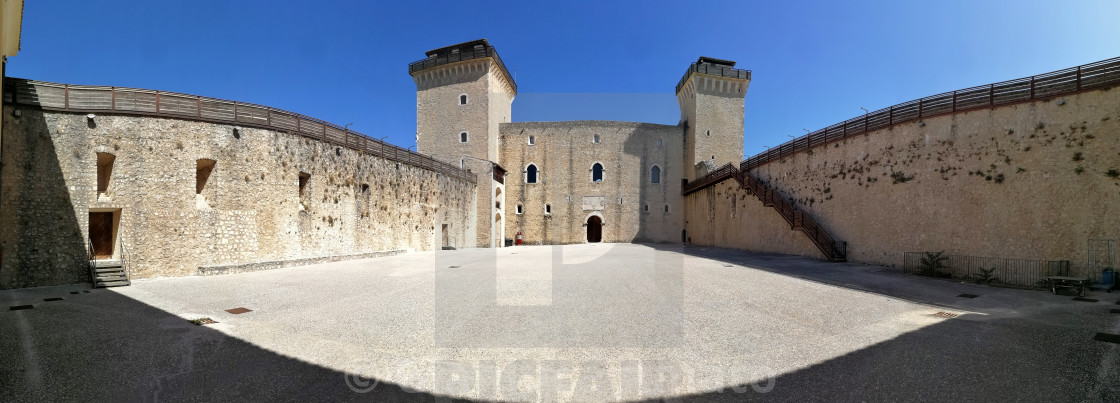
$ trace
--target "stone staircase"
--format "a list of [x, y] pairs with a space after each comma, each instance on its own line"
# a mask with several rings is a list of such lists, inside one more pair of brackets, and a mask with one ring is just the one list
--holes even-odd
[[121, 286], [126, 286], [130, 285], [130, 279], [127, 271], [124, 266], [124, 261], [119, 259], [114, 259], [110, 260], [90, 260], [90, 267], [93, 285], [95, 288], [99, 288]]
[[829, 261], [838, 262], [846, 261], [846, 243], [837, 241], [810, 216], [803, 211], [797, 208], [772, 188], [756, 178], [746, 170], [741, 170], [730, 163], [719, 168], [705, 176], [694, 181], [685, 183], [682, 190], [682, 194], [687, 195], [711, 186], [728, 179], [734, 179], [741, 188], [749, 190], [753, 194], [767, 207], [773, 208], [790, 225], [791, 229], [803, 232]]

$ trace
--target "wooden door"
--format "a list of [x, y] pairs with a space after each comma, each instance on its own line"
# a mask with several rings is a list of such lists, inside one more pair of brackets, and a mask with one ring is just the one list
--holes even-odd
[[593, 243], [601, 242], [602, 235], [601, 233], [602, 227], [602, 223], [601, 219], [597, 216], [592, 216], [588, 219], [587, 226], [587, 241]]
[[98, 260], [112, 259], [114, 248], [114, 238], [113, 234], [114, 220], [114, 212], [89, 212], [89, 237], [93, 250], [93, 259]]

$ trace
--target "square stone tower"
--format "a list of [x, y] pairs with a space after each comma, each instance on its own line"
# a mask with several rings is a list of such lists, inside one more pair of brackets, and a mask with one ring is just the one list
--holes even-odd
[[510, 122], [512, 102], [516, 94], [516, 85], [494, 48], [484, 38], [425, 52], [428, 58], [409, 64], [409, 72], [417, 85], [417, 151], [458, 166], [464, 156], [498, 163], [499, 123]]
[[737, 164], [742, 160], [744, 109], [745, 96], [751, 77], [750, 71], [733, 68], [736, 62], [705, 57], [700, 57], [695, 63], [691, 64], [676, 87], [676, 93], [681, 112], [681, 119], [686, 128], [684, 162], [686, 179], [694, 180], [727, 163]]
[[512, 102], [517, 92], [516, 84], [495, 49], [484, 38], [428, 51], [425, 59], [410, 63], [409, 71], [417, 87], [417, 151], [439, 160], [471, 170], [477, 175], [478, 190], [476, 198], [477, 245], [497, 247], [503, 245], [505, 212], [504, 173], [499, 161], [499, 124], [510, 122]]

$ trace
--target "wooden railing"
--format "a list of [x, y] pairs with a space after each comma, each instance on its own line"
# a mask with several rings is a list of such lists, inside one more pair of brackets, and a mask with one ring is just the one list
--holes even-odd
[[740, 187], [750, 190], [765, 206], [772, 207], [790, 225], [792, 230], [800, 230], [807, 235], [814, 244], [830, 261], [846, 261], [846, 247], [844, 243], [838, 242], [821, 227], [813, 218], [797, 208], [780, 194], [767, 185], [761, 182], [747, 171], [737, 169], [734, 165], [729, 163], [701, 178], [686, 185], [684, 195], [690, 194], [730, 178], [739, 183]]
[[739, 170], [749, 170], [772, 161], [783, 159], [795, 154], [871, 131], [935, 116], [1031, 101], [1120, 85], [1120, 57], [1043, 74], [929, 96], [870, 112], [807, 134], [744, 160], [740, 165]]
[[470, 183], [476, 183], [476, 177], [468, 171], [407, 149], [396, 146], [328, 122], [292, 112], [260, 105], [178, 93], [119, 87], [72, 85], [5, 77], [3, 102], [37, 107], [46, 110], [85, 113], [109, 113], [154, 116], [254, 127], [289, 132], [359, 151], [378, 157], [428, 170]]

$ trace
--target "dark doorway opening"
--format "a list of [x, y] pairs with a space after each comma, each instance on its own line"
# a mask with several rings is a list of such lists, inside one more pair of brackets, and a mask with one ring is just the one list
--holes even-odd
[[448, 224], [442, 224], [441, 233], [442, 231], [442, 244], [441, 246], [445, 249], [451, 246], [449, 240], [449, 231]]
[[116, 221], [115, 212], [89, 212], [89, 239], [92, 250], [93, 260], [104, 260], [113, 259], [115, 246], [115, 233]]
[[591, 243], [596, 243], [601, 242], [602, 236], [602, 221], [600, 217], [596, 216], [592, 216], [588, 218], [587, 225], [587, 241]]

